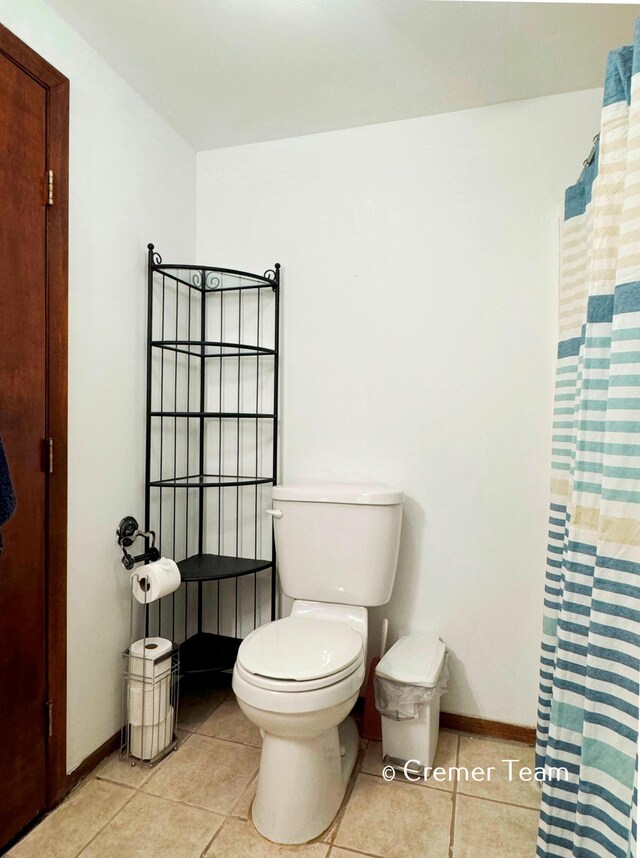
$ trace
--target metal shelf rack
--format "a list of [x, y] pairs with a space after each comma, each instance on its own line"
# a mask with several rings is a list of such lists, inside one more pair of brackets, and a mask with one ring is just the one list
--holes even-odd
[[147, 633], [168, 636], [180, 644], [180, 661], [183, 674], [225, 670], [233, 666], [241, 639], [256, 626], [276, 618], [275, 547], [271, 527], [262, 512], [270, 505], [270, 491], [277, 478], [280, 265], [261, 274], [210, 266], [165, 264], [151, 243], [148, 250], [147, 400], [145, 480], [145, 531], [155, 530], [160, 553], [177, 561], [183, 582], [177, 592], [148, 607]]

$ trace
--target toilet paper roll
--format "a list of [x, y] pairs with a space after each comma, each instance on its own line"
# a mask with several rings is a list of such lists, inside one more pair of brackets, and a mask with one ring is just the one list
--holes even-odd
[[153, 726], [165, 721], [168, 716], [170, 695], [170, 674], [151, 683], [140, 680], [130, 680], [128, 690], [128, 719], [130, 724], [137, 726]]
[[141, 726], [130, 725], [130, 751], [133, 756], [143, 760], [151, 759], [167, 748], [173, 739], [174, 708], [170, 706], [165, 720], [157, 724]]
[[129, 647], [129, 675], [132, 680], [140, 680], [149, 683], [171, 671], [171, 657], [163, 658], [164, 655], [169, 655], [173, 648], [173, 644], [170, 640], [159, 637], [146, 637], [136, 641]]
[[127, 698], [126, 702], [129, 723], [137, 726], [156, 725], [166, 720], [169, 707], [171, 687], [171, 673], [172, 659], [170, 654], [173, 648], [172, 641], [159, 637], [147, 637], [134, 642], [129, 648], [129, 672], [126, 692]]
[[181, 580], [179, 569], [173, 560], [164, 557], [130, 573], [132, 592], [136, 600], [142, 604], [148, 604], [173, 592], [180, 586]]

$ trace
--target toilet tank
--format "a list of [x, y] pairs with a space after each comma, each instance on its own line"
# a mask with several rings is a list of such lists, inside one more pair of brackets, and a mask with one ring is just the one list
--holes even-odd
[[403, 493], [399, 490], [372, 484], [309, 483], [305, 484], [274, 486], [272, 491], [274, 527], [280, 583], [284, 593], [291, 598], [368, 607], [386, 604], [391, 596], [396, 573], [401, 527]]

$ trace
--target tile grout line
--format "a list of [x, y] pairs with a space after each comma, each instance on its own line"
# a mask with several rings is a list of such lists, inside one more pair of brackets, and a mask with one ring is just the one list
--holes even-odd
[[319, 841], [328, 843], [329, 847], [328, 856], [333, 848], [343, 819], [347, 809], [348, 804], [355, 788], [356, 781], [362, 772], [361, 770], [369, 743], [366, 739], [366, 744], [359, 748], [358, 754], [348, 783], [345, 792], [343, 800], [337, 814], [330, 827], [329, 839], [326, 841]]
[[206, 734], [199, 732], [199, 728], [194, 731], [185, 730], [184, 732], [190, 732], [189, 738], [193, 736], [198, 736], [207, 739], [214, 739], [214, 740], [226, 742], [233, 745], [240, 745], [244, 747], [253, 748], [258, 750], [262, 750], [262, 745], [255, 745], [250, 743], [224, 737]]
[[331, 851], [327, 854], [326, 858], [330, 858], [330, 856], [334, 849], [338, 849], [346, 852], [351, 855], [358, 856], [366, 856], [366, 858], [381, 858], [381, 856], [376, 854], [377, 853], [364, 852], [351, 848], [353, 847], [337, 846], [333, 846], [333, 844], [330, 848]]
[[229, 820], [235, 817], [227, 817], [225, 816], [222, 822], [218, 828], [214, 833], [212, 837], [206, 845], [201, 854], [199, 858], [204, 858], [204, 857], [227, 824]]
[[214, 740], [226, 742], [233, 745], [239, 745], [244, 747], [253, 748], [258, 750], [262, 750], [262, 745], [254, 745], [250, 743], [239, 741], [240, 740], [229, 739], [225, 737], [207, 735], [207, 734], [197, 732], [190, 735], [195, 735], [207, 739], [214, 739]]
[[[160, 799], [184, 806], [194, 808], [226, 818], [235, 818], [239, 819], [242, 817], [233, 817], [233, 806], [228, 813], [220, 810], [214, 810], [208, 807], [201, 805], [191, 803], [183, 800], [160, 794], [145, 791], [141, 788], [139, 792], [146, 796]], [[237, 798], [234, 807], [237, 802], [241, 798], [244, 791], [254, 780], [258, 772], [257, 768], [251, 776], [249, 780], [240, 793]]]
[[75, 855], [74, 858], [79, 858], [82, 854], [106, 829], [128, 804], [132, 802], [138, 793], [138, 790], [133, 790], [133, 793], [127, 800], [105, 823], [81, 848]]
[[[457, 797], [458, 783], [456, 778], [453, 783], [451, 819], [449, 837], [449, 858], [453, 858], [454, 852], [454, 843], [455, 831], [456, 815]], [[460, 737], [458, 734], [456, 744], [455, 767], [459, 768], [460, 746]]]
[[[229, 818], [242, 819], [244, 818], [233, 813], [247, 791], [255, 784], [257, 790], [257, 781], [259, 772], [259, 768], [255, 775], [251, 778], [234, 803], [229, 814]], [[254, 795], [249, 804], [247, 820], [251, 814], [251, 810], [255, 796], [255, 790]]]
[[460, 792], [460, 795], [465, 798], [481, 801], [485, 801], [494, 804], [496, 804], [539, 813], [539, 808], [533, 807], [530, 806], [502, 800], [489, 798], [484, 796], [479, 796], [463, 792]]
[[96, 774], [93, 778], [102, 782], [107, 783], [128, 789], [135, 792], [139, 792], [140, 788], [120, 781], [115, 780], [111, 778]]
[[144, 791], [140, 789], [135, 792], [148, 798], [165, 801], [182, 806], [191, 808], [216, 815], [225, 819], [230, 817], [230, 815], [219, 810], [213, 810], [210, 808], [195, 804], [190, 803], [186, 801], [159, 794]]

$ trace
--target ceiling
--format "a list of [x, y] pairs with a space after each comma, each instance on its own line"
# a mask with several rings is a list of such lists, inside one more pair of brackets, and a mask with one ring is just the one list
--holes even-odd
[[632, 40], [640, 5], [481, 2], [424, 0], [47, 0], [180, 134], [198, 150], [242, 144], [483, 106], [496, 103], [601, 86], [607, 51]]

